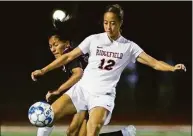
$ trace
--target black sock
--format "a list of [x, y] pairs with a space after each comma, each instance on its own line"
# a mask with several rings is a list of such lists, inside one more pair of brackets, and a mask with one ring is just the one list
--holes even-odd
[[106, 133], [102, 133], [98, 135], [100, 136], [123, 136], [122, 131], [120, 130], [118, 131], [110, 132]]

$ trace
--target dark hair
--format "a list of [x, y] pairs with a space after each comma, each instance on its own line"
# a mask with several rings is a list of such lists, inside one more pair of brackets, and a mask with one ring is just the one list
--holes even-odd
[[117, 16], [119, 20], [119, 21], [123, 21], [124, 12], [121, 6], [117, 4], [113, 4], [115, 5], [110, 5], [106, 7], [105, 14], [107, 12], [111, 12], [117, 15]]
[[53, 36], [54, 36], [59, 39], [59, 40], [64, 41], [70, 40], [69, 36], [68, 36], [61, 31], [54, 29], [52, 29], [48, 34], [48, 39], [49, 39]]

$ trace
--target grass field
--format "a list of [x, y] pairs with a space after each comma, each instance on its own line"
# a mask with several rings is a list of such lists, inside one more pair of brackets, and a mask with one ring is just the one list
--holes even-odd
[[[137, 130], [137, 136], [191, 136], [191, 126], [136, 126]], [[37, 128], [29, 126], [21, 126], [23, 127], [17, 126], [1, 126], [1, 136], [35, 136], [36, 134]], [[51, 136], [67, 136], [64, 134], [64, 130], [66, 130], [67, 126], [56, 126], [54, 129], [53, 134], [52, 132]], [[124, 127], [125, 126], [115, 125], [110, 125], [112, 126], [107, 126], [102, 129], [102, 132], [116, 131]]]
[[[177, 132], [150, 132], [152, 131], [148, 132], [139, 131], [138, 133], [137, 131], [137, 136], [191, 136], [191, 135], [190, 131], [189, 133], [187, 132], [179, 132], [181, 133]], [[20, 132], [13, 132], [15, 133], [11, 132], [4, 132], [6, 133], [2, 133], [1, 136], [36, 136], [36, 133], [28, 132], [30, 133], [26, 132], [22, 132], [24, 133]], [[52, 132], [54, 133], [50, 136], [65, 136], [67, 135], [63, 135], [65, 134], [60, 132], [56, 133], [58, 132]]]

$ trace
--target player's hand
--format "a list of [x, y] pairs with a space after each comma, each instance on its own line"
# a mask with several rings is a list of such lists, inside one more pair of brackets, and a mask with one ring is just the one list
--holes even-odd
[[33, 81], [37, 81], [37, 77], [44, 75], [44, 74], [43, 70], [35, 70], [35, 71], [31, 73], [31, 77]]
[[49, 102], [55, 97], [59, 96], [60, 95], [60, 91], [59, 93], [57, 90], [52, 92], [50, 91], [48, 91], [47, 95], [46, 93], [46, 98], [47, 102]]
[[176, 64], [174, 67], [174, 72], [177, 71], [182, 71], [186, 72], [186, 68], [184, 64]]

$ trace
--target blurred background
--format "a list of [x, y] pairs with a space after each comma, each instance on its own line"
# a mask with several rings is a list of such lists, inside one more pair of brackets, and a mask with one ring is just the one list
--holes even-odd
[[[102, 20], [104, 8], [108, 5], [113, 4], [120, 4], [123, 8], [125, 12], [124, 21], [122, 28], [122, 35], [138, 44], [142, 48], [150, 55], [159, 60], [162, 60], [170, 64], [182, 63], [186, 65], [187, 69], [187, 73], [179, 72], [175, 73], [167, 72], [159, 72], [138, 63], [128, 65], [124, 71], [118, 84], [117, 89], [116, 105], [114, 111], [111, 123], [122, 124], [120, 123], [131, 124], [185, 124], [190, 125], [192, 122], [192, 33], [192, 1], [186, 1], [182, 2], [178, 1], [145, 2], [139, 1], [105, 2], [101, 1], [95, 2], [68, 2], [62, 1], [32, 2], [28, 1], [16, 2], [6, 2], [0, 1], [0, 15], [1, 19], [0, 23], [1, 51], [1, 95], [0, 104], [1, 124], [15, 124], [24, 123], [29, 124], [27, 116], [28, 108], [37, 101], [44, 100], [45, 95], [49, 89], [56, 89], [58, 85], [64, 81], [63, 75], [56, 70], [52, 72], [37, 82], [33, 82], [30, 76], [32, 71], [41, 68], [55, 59], [49, 50], [47, 34], [52, 30], [52, 14], [53, 10], [58, 8], [73, 12], [77, 7], [76, 27], [69, 31], [78, 42], [82, 41], [87, 35], [103, 32]], [[67, 123], [70, 118], [62, 120], [61, 123]]]

